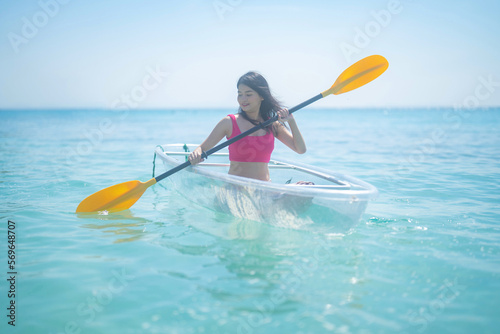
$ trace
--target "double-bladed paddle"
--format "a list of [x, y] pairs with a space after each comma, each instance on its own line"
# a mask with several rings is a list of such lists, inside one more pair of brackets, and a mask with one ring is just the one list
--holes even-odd
[[[124, 210], [129, 208], [140, 198], [147, 188], [169, 176], [191, 165], [189, 161], [186, 162], [146, 182], [136, 181], [130, 181], [118, 184], [101, 190], [85, 198], [77, 207], [76, 213], [94, 212], [107, 210], [114, 212]], [[370, 82], [378, 77], [387, 69], [389, 64], [385, 58], [379, 55], [374, 55], [365, 58], [348, 67], [337, 79], [333, 85], [327, 90], [300, 104], [290, 109], [288, 113], [292, 113], [318, 100], [331, 94], [338, 95], [358, 88]], [[229, 145], [278, 120], [278, 115], [266, 121], [235, 137], [222, 143], [203, 153], [203, 157], [205, 158], [212, 154]]]

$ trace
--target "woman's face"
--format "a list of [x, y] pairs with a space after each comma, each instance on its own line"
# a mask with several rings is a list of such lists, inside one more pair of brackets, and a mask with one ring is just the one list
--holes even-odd
[[258, 115], [260, 108], [261, 103], [263, 99], [258, 93], [249, 87], [241, 83], [238, 87], [238, 97], [237, 99], [241, 109], [247, 113], [247, 115], [256, 113]]

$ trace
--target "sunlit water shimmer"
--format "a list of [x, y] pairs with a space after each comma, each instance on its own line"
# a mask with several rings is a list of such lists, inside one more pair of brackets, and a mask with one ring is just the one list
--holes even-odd
[[195, 205], [169, 188], [168, 179], [150, 188], [130, 210], [113, 214], [78, 216], [73, 212], [83, 198], [107, 186], [134, 179], [145, 181], [151, 177], [153, 153], [156, 144], [201, 142], [227, 110], [127, 111], [1, 111], [0, 168], [2, 292], [0, 296], [1, 332], [14, 331], [7, 316], [9, 303], [7, 273], [8, 220], [15, 222], [16, 280], [16, 333], [380, 333], [496, 333], [500, 325], [500, 184], [500, 109], [456, 111], [449, 109], [409, 110], [326, 110], [304, 109], [295, 114], [308, 146], [308, 153], [298, 156], [279, 143], [273, 156], [350, 174], [376, 186], [380, 193], [354, 229], [343, 234], [324, 234], [234, 218], [224, 213]]

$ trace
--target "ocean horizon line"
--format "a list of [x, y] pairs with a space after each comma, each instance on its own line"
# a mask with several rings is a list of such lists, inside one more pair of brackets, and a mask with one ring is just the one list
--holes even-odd
[[[218, 111], [222, 110], [229, 111], [237, 111], [237, 108], [225, 107], [177, 107], [155, 108], [113, 108], [91, 107], [51, 107], [29, 108], [16, 107], [14, 108], [0, 108], [0, 112], [19, 111], [88, 111], [128, 111], [132, 112], [163, 111], [171, 112], [172, 111], [192, 111], [196, 110], [213, 111]], [[461, 106], [392, 106], [382, 107], [384, 106], [368, 107], [359, 106], [353, 107], [306, 107], [307, 109], [320, 110], [402, 110], [448, 110], [463, 109], [473, 111], [500, 109], [500, 105], [496, 105], [494, 106], [482, 106], [473, 108]]]

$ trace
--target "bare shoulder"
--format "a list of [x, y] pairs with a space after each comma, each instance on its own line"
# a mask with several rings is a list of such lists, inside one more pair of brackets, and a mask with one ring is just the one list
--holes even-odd
[[223, 126], [225, 128], [232, 128], [232, 121], [229, 115], [221, 119], [221, 122], [220, 120], [219, 125]]
[[281, 123], [279, 121], [275, 121], [273, 124], [273, 127], [278, 136], [282, 133], [282, 132], [287, 130], [285, 126]]
[[230, 116], [226, 116], [220, 120], [216, 127], [220, 132], [224, 133], [224, 135], [229, 136], [231, 135], [232, 129], [232, 122]]

